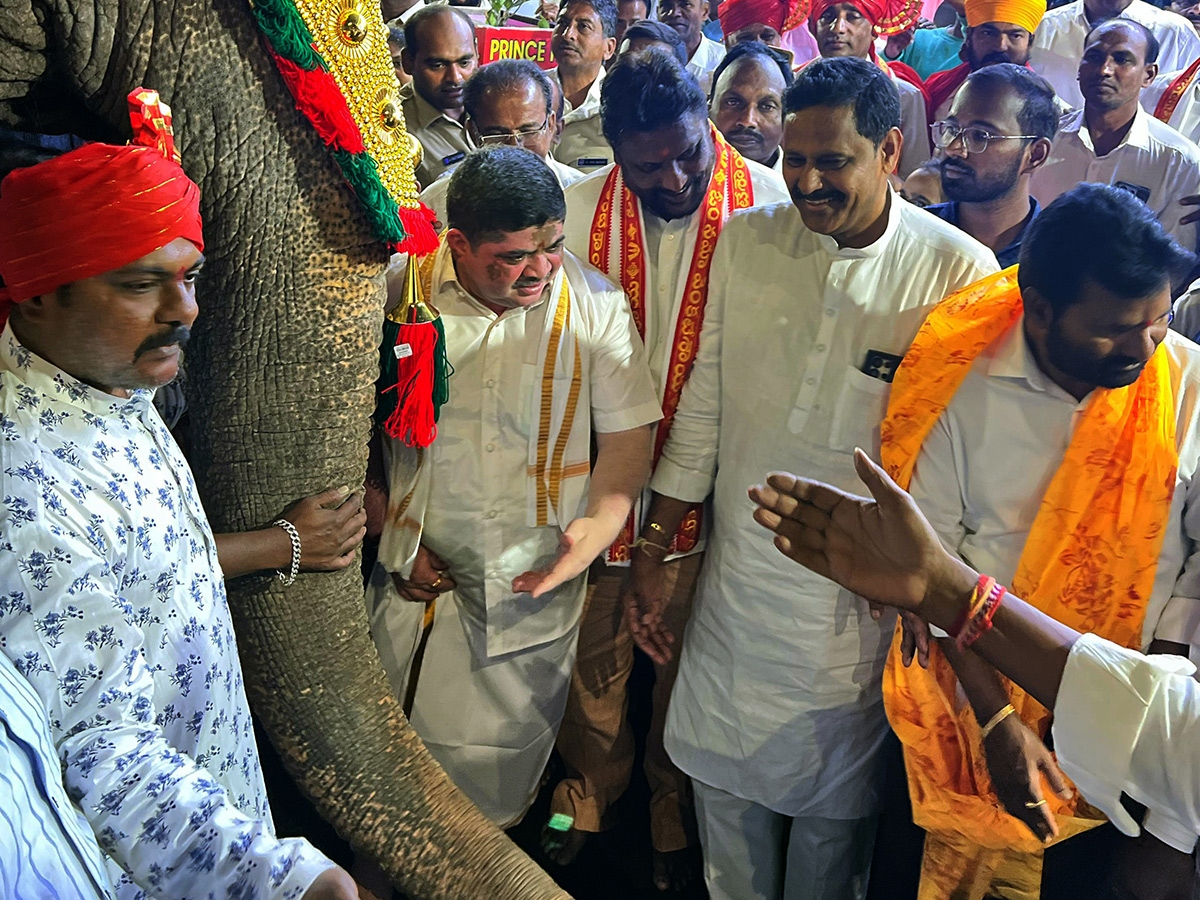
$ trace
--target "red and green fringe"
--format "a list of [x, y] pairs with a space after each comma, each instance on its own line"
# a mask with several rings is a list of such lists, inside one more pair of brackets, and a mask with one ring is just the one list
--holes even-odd
[[416, 209], [402, 208], [392, 197], [380, 179], [376, 161], [367, 153], [360, 129], [349, 110], [344, 97], [328, 70], [328, 65], [314, 45], [312, 34], [293, 4], [287, 0], [251, 0], [251, 8], [271, 54], [300, 111], [307, 117], [331, 151], [343, 174], [365, 211], [377, 237], [397, 251], [419, 256], [436, 250], [438, 245], [431, 212], [420, 203]]

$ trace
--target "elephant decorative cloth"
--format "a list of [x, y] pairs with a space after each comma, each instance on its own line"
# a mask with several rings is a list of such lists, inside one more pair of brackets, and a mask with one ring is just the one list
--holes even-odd
[[138, 145], [124, 146], [90, 143], [59, 157], [11, 173], [0, 185], [0, 276], [5, 284], [0, 290], [0, 327], [7, 319], [9, 305], [49, 293], [66, 284], [117, 269], [183, 236], [203, 250], [202, 225], [199, 209], [200, 191], [179, 165], [155, 148]]

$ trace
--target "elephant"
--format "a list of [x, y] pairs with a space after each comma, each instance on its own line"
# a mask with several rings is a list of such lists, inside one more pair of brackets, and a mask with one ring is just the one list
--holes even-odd
[[[257, 32], [246, 0], [0, 0], [0, 125], [123, 143], [129, 137], [125, 95], [137, 85], [156, 89], [173, 110], [175, 135], [185, 169], [201, 188], [207, 263], [198, 293], [202, 313], [187, 351], [191, 461], [214, 531], [239, 531], [269, 524], [290, 500], [333, 485], [363, 484], [385, 297], [386, 247], [373, 237], [365, 216], [316, 132], [296, 108]], [[379, 862], [397, 887], [412, 898], [564, 899], [567, 895], [454, 787], [409, 726], [390, 688], [369, 633], [360, 574], [353, 567], [340, 573], [301, 575], [289, 589], [265, 576], [232, 581], [229, 594], [250, 702], [299, 788], [353, 848]]]

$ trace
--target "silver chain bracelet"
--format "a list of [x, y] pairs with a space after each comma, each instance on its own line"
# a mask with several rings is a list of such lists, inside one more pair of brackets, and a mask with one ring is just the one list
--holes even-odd
[[284, 586], [289, 586], [294, 582], [299, 571], [302, 548], [300, 537], [298, 531], [292, 523], [285, 519], [277, 519], [271, 525], [283, 528], [288, 534], [292, 547], [292, 554], [290, 572], [286, 575], [282, 569], [276, 571], [277, 576]]

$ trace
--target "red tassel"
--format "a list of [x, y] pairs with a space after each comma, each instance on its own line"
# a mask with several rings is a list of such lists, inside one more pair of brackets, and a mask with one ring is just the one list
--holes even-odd
[[433, 226], [436, 216], [425, 204], [418, 204], [417, 208], [398, 206], [398, 214], [403, 228], [407, 236], [401, 244], [393, 246], [393, 252], [406, 253], [413, 256], [422, 256], [436, 251], [440, 245], [438, 236]]
[[366, 150], [361, 133], [348, 108], [344, 97], [330, 73], [320, 69], [309, 71], [303, 69], [295, 63], [277, 54], [272, 55], [295, 101], [297, 107], [311, 122], [327, 145], [337, 147], [352, 153], [362, 153]]
[[404, 323], [400, 325], [395, 351], [397, 358], [397, 382], [394, 388], [398, 393], [395, 409], [384, 424], [386, 433], [408, 446], [429, 447], [436, 435], [436, 427], [434, 401], [435, 351], [438, 337], [437, 329], [433, 322], [419, 323]]

